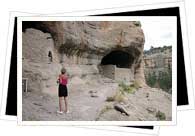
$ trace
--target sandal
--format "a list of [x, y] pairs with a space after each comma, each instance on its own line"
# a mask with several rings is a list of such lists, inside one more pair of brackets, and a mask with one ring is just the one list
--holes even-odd
[[62, 114], [63, 114], [63, 111], [57, 111], [57, 113]]

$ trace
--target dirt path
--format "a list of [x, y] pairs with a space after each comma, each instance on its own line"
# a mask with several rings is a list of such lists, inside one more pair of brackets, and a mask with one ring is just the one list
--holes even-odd
[[[97, 76], [94, 80], [94, 78], [86, 81], [92, 81], [81, 84], [69, 84], [68, 87], [69, 96], [68, 97], [68, 106], [70, 113], [61, 115], [57, 113], [58, 107], [58, 87], [54, 80], [50, 82], [54, 83], [47, 86], [41, 93], [40, 91], [24, 93], [23, 96], [23, 120], [31, 121], [93, 121], [97, 120], [106, 121], [134, 121], [132, 120], [141, 121], [145, 120], [148, 121], [154, 121], [158, 120], [157, 113], [160, 112], [160, 116], [164, 118], [163, 120], [172, 120], [172, 112], [171, 95], [159, 89], [146, 87], [147, 88], [140, 88], [133, 93], [125, 93], [125, 96], [119, 99], [124, 99], [122, 103], [118, 101], [107, 102], [106, 99], [113, 96], [120, 91], [117, 83], [110, 79]], [[115, 104], [119, 104], [126, 108], [130, 116], [126, 116], [113, 108]], [[77, 79], [77, 82], [82, 82]]]
[[30, 92], [23, 94], [23, 120], [30, 120], [55, 121], [59, 120], [64, 121], [91, 121], [96, 119], [101, 109], [104, 107], [107, 96], [111, 96], [112, 95], [117, 91], [118, 85], [115, 83], [113, 83], [108, 80], [108, 83], [91, 85], [92, 84], [86, 85], [69, 85], [68, 88], [69, 92], [68, 101], [68, 105], [70, 113], [61, 115], [56, 113], [58, 109], [57, 84], [56, 86], [49, 87], [48, 92], [40, 93], [36, 92]]

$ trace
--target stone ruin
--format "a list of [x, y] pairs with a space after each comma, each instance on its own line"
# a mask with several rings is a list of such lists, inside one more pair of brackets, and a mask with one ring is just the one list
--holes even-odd
[[144, 34], [139, 21], [124, 21], [120, 22], [104, 21], [68, 21], [64, 22], [60, 21], [26, 21], [22, 23], [23, 34], [22, 37], [23, 73], [23, 77], [29, 79], [29, 89], [32, 91], [41, 90], [52, 85], [56, 79], [62, 66], [66, 67], [67, 71], [71, 78], [75, 76], [96, 75], [94, 76], [103, 75], [114, 80], [119, 81], [132, 82], [136, 81], [141, 86], [145, 86], [145, 81], [143, 65]]

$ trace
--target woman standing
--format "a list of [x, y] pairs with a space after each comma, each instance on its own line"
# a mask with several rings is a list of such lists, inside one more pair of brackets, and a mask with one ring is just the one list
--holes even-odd
[[[58, 83], [59, 83], [58, 95], [59, 97], [59, 110], [56, 112], [60, 114], [66, 113], [70, 112], [68, 110], [67, 104], [68, 106], [67, 102], [68, 90], [67, 91], [68, 76], [66, 74], [66, 69], [64, 68], [61, 69], [61, 74], [60, 74], [58, 79], [57, 82]], [[65, 108], [63, 112], [62, 107], [63, 99], [65, 103]]]

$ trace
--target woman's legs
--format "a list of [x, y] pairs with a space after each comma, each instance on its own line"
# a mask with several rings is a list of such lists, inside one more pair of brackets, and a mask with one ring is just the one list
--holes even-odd
[[62, 111], [62, 105], [63, 97], [59, 97], [59, 110]]
[[65, 112], [69, 111], [68, 110], [68, 108], [67, 97], [64, 97], [65, 105]]

